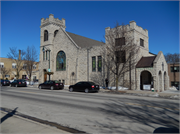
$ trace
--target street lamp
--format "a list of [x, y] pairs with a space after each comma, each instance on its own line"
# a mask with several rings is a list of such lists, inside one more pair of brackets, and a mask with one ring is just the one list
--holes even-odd
[[[45, 50], [49, 52], [49, 65], [48, 72], [51, 72], [50, 67], [50, 52], [51, 50], [50, 49], [45, 47], [46, 46], [43, 46], [42, 51], [45, 52]], [[50, 74], [48, 74], [49, 76], [49, 81], [50, 79]]]

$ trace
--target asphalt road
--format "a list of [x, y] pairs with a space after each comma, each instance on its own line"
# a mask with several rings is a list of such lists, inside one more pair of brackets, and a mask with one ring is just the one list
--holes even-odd
[[143, 97], [123, 95], [119, 95], [100, 93], [92, 93], [74, 92], [70, 92], [67, 90], [47, 90], [35, 88], [25, 87], [1, 87], [1, 107], [13, 109], [17, 108], [16, 110], [21, 113], [38, 118], [49, 121], [58, 123], [64, 126], [66, 126], [90, 133], [152, 133], [156, 130], [161, 130], [165, 129], [167, 130], [173, 128], [179, 128], [179, 100], [164, 99], [160, 98]]

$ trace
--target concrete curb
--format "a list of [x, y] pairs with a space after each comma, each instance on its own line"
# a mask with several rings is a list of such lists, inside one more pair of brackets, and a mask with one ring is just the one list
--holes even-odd
[[116, 94], [120, 94], [133, 95], [137, 96], [150, 97], [162, 98], [173, 99], [180, 99], [180, 94], [170, 93], [153, 92], [145, 91], [141, 91], [127, 90], [117, 91], [119, 92], [108, 90], [102, 90], [102, 88], [99, 92], [103, 93]]
[[[23, 125], [27, 127], [28, 130], [31, 126], [33, 126], [35, 125], [38, 130], [41, 130], [40, 133], [46, 133], [46, 132], [48, 129], [49, 133], [68, 133], [66, 134], [75, 133], [86, 133], [82, 131], [80, 131], [75, 129], [60, 125], [60, 124], [53, 122], [48, 122], [50, 121], [40, 119], [23, 114], [22, 114], [17, 111], [13, 114], [11, 113], [13, 110], [6, 108], [2, 108], [1, 106], [0, 110], [1, 108], [1, 115], [2, 113], [6, 115], [8, 114], [12, 117], [9, 118], [14, 121], [15, 120], [19, 121], [18, 122], [17, 124], [12, 124], [14, 123], [9, 122], [5, 124], [4, 129], [8, 128], [9, 130], [7, 131], [12, 131], [13, 133], [13, 127], [17, 127], [19, 126], [23, 127]], [[18, 132], [21, 132], [21, 130], [18, 130]], [[29, 130], [29, 131], [33, 132], [33, 130]], [[30, 126], [29, 128], [28, 126], [29, 124]], [[45, 128], [46, 130], [44, 130]], [[2, 127], [2, 124], [1, 125]]]
[[[26, 124], [30, 124], [28, 125], [33, 124], [34, 124], [40, 128], [47, 129], [52, 132], [55, 133], [53, 132], [60, 133], [65, 133], [70, 134], [70, 133], [56, 128], [52, 126], [47, 125], [34, 121], [21, 117], [17, 115], [14, 115], [10, 118], [14, 120], [15, 117], [16, 120], [20, 120], [16, 123], [21, 122], [26, 122]], [[14, 131], [10, 129], [13, 129], [14, 125], [13, 127], [13, 124], [9, 123], [7, 124], [9, 125], [5, 124], [5, 128], [6, 127], [8, 127], [9, 131]], [[7, 112], [5, 112], [1, 110], [1, 116], [2, 114], [7, 115]], [[4, 128], [4, 126], [1, 125], [1, 130], [5, 129]], [[25, 123], [21, 124], [22, 123], [18, 124], [22, 126], [22, 125]], [[40, 134], [41, 132], [43, 133], [45, 132], [43, 132], [41, 130]], [[21, 132], [21, 130], [18, 131]]]

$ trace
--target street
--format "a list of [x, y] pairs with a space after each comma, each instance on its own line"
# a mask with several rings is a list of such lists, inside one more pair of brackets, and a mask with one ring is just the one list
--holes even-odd
[[17, 108], [16, 110], [24, 114], [45, 120], [58, 123], [64, 126], [66, 126], [90, 133], [153, 133], [157, 129], [161, 127], [166, 128], [179, 128], [179, 100], [166, 99], [160, 98], [144, 97], [125, 95], [119, 95], [103, 93], [92, 93], [74, 92], [70, 92], [67, 90], [50, 90], [27, 87], [14, 87], [3, 86], [1, 89], [1, 107], [13, 109]]

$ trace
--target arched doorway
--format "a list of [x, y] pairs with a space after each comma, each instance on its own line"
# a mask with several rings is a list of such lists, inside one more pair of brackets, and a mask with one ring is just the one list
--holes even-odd
[[161, 93], [162, 89], [162, 74], [160, 70], [159, 73], [159, 85], [158, 83], [159, 87], [159, 90]]
[[142, 73], [141, 71], [140, 80], [140, 89], [143, 90], [144, 90], [143, 87], [143, 85], [151, 85], [152, 81], [153, 81], [151, 73], [148, 71], [143, 71]]

